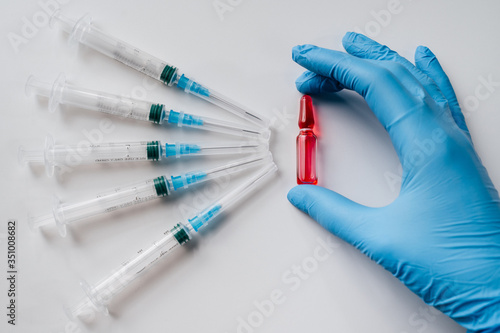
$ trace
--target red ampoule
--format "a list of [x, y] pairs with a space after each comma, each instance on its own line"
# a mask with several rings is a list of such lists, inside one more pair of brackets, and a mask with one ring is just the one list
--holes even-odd
[[316, 170], [316, 160], [317, 138], [313, 131], [315, 123], [314, 120], [314, 111], [312, 102], [312, 98], [308, 95], [304, 95], [301, 99], [299, 117], [298, 123], [300, 130], [296, 140], [297, 152], [297, 184], [311, 184], [316, 185], [318, 181]]

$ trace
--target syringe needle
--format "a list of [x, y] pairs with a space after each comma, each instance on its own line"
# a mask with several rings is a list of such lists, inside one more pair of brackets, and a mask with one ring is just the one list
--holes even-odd
[[65, 308], [66, 312], [70, 319], [79, 318], [91, 318], [95, 310], [108, 314], [107, 306], [115, 296], [127, 287], [133, 281], [141, 276], [151, 267], [158, 262], [160, 258], [165, 257], [191, 240], [191, 234], [206, 225], [222, 212], [244, 197], [253, 192], [278, 169], [274, 163], [270, 162], [253, 176], [235, 189], [226, 194], [195, 216], [183, 223], [179, 223], [164, 233], [162, 237], [146, 248], [139, 250], [136, 256], [126, 261], [110, 275], [104, 278], [91, 287], [85, 281], [81, 284], [86, 296], [73, 306]]
[[217, 92], [189, 78], [185, 75], [179, 72], [178, 68], [151, 55], [137, 48], [103, 32], [92, 25], [92, 20], [89, 15], [85, 15], [77, 21], [72, 20], [66, 17], [58, 11], [53, 14], [51, 21], [51, 26], [56, 21], [64, 31], [70, 34], [70, 41], [82, 43], [99, 52], [137, 70], [162, 82], [169, 86], [175, 85], [186, 92], [194, 95], [210, 102], [251, 122], [261, 127], [265, 128], [269, 127], [269, 121], [264, 117], [248, 109]]

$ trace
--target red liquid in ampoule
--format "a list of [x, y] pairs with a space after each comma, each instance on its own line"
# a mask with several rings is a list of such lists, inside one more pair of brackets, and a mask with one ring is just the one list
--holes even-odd
[[304, 95], [301, 99], [298, 126], [299, 124], [300, 131], [296, 141], [297, 151], [297, 184], [317, 184], [318, 180], [316, 172], [316, 160], [317, 138], [313, 131], [314, 125], [314, 112], [312, 102], [312, 98], [308, 95]]

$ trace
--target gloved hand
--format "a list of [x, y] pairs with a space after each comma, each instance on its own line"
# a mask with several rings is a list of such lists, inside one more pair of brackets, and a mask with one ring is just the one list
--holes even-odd
[[388, 206], [377, 208], [362, 206], [326, 188], [309, 185], [295, 186], [287, 195], [291, 203], [308, 214], [326, 229], [354, 246], [389, 271], [428, 304], [435, 307], [472, 332], [500, 332], [500, 202], [498, 194], [476, 152], [451, 84], [435, 56], [428, 48], [419, 45], [415, 54], [415, 65], [388, 48], [360, 34], [347, 33], [342, 42], [348, 54], [309, 45], [296, 46], [293, 50], [293, 60], [308, 70], [297, 79], [296, 84], [299, 91], [305, 94], [313, 94], [337, 92], [344, 88], [354, 90], [364, 97], [369, 106], [388, 132], [403, 167], [402, 185], [399, 197]]

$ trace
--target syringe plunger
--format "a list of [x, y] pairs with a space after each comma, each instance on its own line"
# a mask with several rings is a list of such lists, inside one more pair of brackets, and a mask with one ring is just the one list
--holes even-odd
[[43, 150], [31, 149], [26, 149], [25, 147], [21, 146], [19, 148], [18, 155], [18, 159], [20, 164], [39, 163], [44, 163], [44, 155]]
[[28, 97], [30, 97], [34, 95], [37, 95], [46, 97], [50, 97], [53, 85], [45, 81], [40, 80], [33, 75], [30, 75], [26, 83], [25, 88], [25, 92]]

